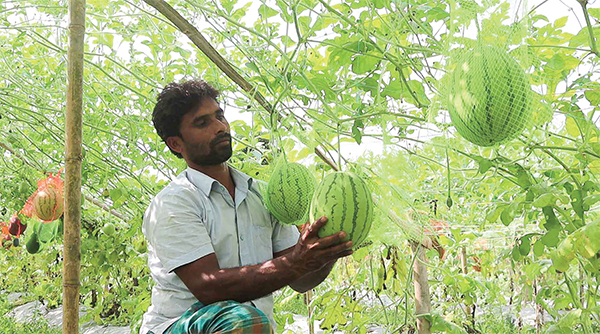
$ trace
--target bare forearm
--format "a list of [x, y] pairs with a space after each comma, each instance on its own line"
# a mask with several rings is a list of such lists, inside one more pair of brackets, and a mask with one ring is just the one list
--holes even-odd
[[189, 288], [199, 301], [207, 305], [218, 301], [229, 300], [244, 302], [260, 298], [273, 292], [287, 285], [301, 277], [305, 274], [295, 269], [288, 256], [282, 256], [260, 264], [235, 268], [221, 269], [215, 272], [208, 274], [202, 272]]
[[298, 292], [303, 293], [319, 285], [328, 276], [332, 269], [336, 261], [332, 261], [323, 267], [319, 270], [310, 273], [305, 275], [291, 283], [290, 286], [293, 289]]

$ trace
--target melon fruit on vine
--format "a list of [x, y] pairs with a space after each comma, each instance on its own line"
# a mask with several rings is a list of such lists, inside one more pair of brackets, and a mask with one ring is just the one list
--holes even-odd
[[371, 193], [365, 181], [355, 174], [348, 172], [338, 172], [327, 175], [315, 190], [311, 204], [309, 217], [312, 224], [321, 217], [326, 216], [328, 220], [324, 226], [319, 230], [318, 235], [322, 238], [336, 233], [342, 231], [346, 232], [346, 237], [343, 241], [353, 240], [353, 249], [360, 245], [368, 235], [374, 218], [373, 210], [374, 206]]
[[533, 92], [527, 75], [518, 62], [503, 50], [489, 46], [478, 46], [471, 50], [462, 51], [455, 62], [455, 68], [450, 74], [448, 85], [448, 110], [453, 124], [459, 134], [469, 141], [480, 146], [492, 146], [514, 138], [524, 130], [531, 117]]
[[56, 187], [50, 186], [44, 189], [40, 190], [36, 195], [33, 200], [34, 211], [36, 216], [41, 219], [45, 221], [49, 221], [54, 220], [60, 217], [63, 213], [63, 197], [60, 191]]

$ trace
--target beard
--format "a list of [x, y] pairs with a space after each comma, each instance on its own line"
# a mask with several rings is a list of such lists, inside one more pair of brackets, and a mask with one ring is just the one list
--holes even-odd
[[[205, 151], [203, 145], [199, 147], [195, 147], [186, 143], [186, 151], [191, 152], [189, 159], [194, 163], [201, 166], [210, 166], [222, 164], [228, 160], [232, 155], [232, 145], [231, 136], [228, 134], [224, 134], [216, 137], [207, 145], [209, 150], [208, 154], [202, 154], [201, 152]], [[228, 144], [220, 143], [226, 139], [230, 140]]]

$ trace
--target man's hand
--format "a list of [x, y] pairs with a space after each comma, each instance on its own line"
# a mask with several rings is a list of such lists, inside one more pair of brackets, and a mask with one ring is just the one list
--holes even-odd
[[327, 217], [320, 217], [314, 224], [306, 225], [302, 232], [300, 239], [289, 256], [291, 261], [293, 261], [295, 268], [306, 274], [316, 271], [322, 268], [327, 264], [332, 262], [338, 259], [352, 254], [352, 241], [341, 243], [342, 239], [347, 235], [343, 231], [324, 238], [318, 238], [318, 231], [327, 221]]

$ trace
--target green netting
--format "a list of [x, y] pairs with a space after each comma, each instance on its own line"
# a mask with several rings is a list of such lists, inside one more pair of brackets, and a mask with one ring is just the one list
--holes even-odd
[[306, 167], [298, 163], [290, 163], [283, 161], [276, 166], [276, 167], [269, 180], [266, 191], [263, 195], [266, 208], [277, 219], [282, 223], [289, 224], [303, 224], [306, 220], [311, 199], [315, 189], [316, 181], [314, 177]]
[[457, 132], [472, 143], [482, 146], [490, 146], [510, 140], [522, 132], [532, 116], [532, 93], [531, 85], [527, 76], [516, 60], [499, 48], [480, 44], [471, 49], [460, 53], [455, 63], [455, 67], [450, 76], [447, 99], [449, 113]]
[[[550, 119], [551, 112], [544, 100], [544, 80], [537, 74], [536, 69], [539, 59], [535, 59], [527, 42], [528, 20], [525, 12], [519, 17], [519, 7], [511, 8], [514, 17], [500, 18], [498, 6], [487, 7], [470, 2], [451, 2], [451, 22], [463, 20], [470, 22], [471, 29], [456, 30], [450, 25], [452, 36], [447, 47], [445, 67], [445, 74], [440, 82], [439, 93], [431, 107], [447, 110], [453, 125], [460, 136], [479, 146], [492, 146], [504, 143], [518, 136], [533, 125], [544, 123]], [[517, 6], [507, 1], [500, 6]]]

